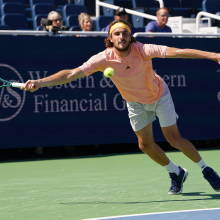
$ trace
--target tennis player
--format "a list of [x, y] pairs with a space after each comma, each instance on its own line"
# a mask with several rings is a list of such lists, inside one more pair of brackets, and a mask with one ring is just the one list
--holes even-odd
[[178, 129], [177, 122], [178, 116], [175, 109], [169, 89], [164, 80], [153, 71], [151, 58], [188, 58], [207, 59], [215, 61], [220, 64], [220, 54], [191, 49], [181, 49], [158, 45], [144, 44], [137, 42], [135, 38], [131, 36], [131, 31], [129, 23], [123, 20], [116, 20], [111, 23], [108, 36], [105, 40], [107, 49], [93, 56], [86, 62], [77, 68], [73, 69], [62, 70], [48, 77], [36, 80], [28, 80], [25, 85], [24, 89], [31, 92], [35, 91], [42, 87], [63, 84], [67, 83], [81, 77], [87, 77], [93, 73], [99, 71], [104, 71], [106, 67], [111, 67], [115, 70], [115, 74], [110, 78], [118, 89], [122, 96], [126, 101], [131, 125], [138, 139], [139, 148], [153, 160], [167, 170], [171, 179], [171, 186], [168, 192], [170, 194], [180, 194], [183, 189], [183, 184], [188, 175], [188, 171], [175, 164], [169, 159], [161, 148], [154, 142], [152, 127], [152, 122], [158, 117], [162, 131], [167, 141], [175, 148], [180, 150], [190, 159], [200, 167], [204, 177], [210, 184], [215, 191], [220, 191], [220, 178], [216, 172], [206, 164], [191, 142], [182, 137]]

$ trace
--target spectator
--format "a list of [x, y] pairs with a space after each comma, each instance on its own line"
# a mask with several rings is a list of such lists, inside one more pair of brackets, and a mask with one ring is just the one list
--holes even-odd
[[56, 11], [51, 11], [48, 15], [47, 19], [50, 21], [51, 21], [51, 25], [48, 25], [44, 28], [48, 31], [53, 31], [55, 33], [59, 30], [60, 30], [63, 25], [62, 16]]
[[[115, 20], [117, 20], [122, 19], [128, 22], [129, 16], [125, 9], [121, 7], [115, 11], [114, 21]], [[133, 35], [136, 31], [136, 29], [135, 28], [131, 26], [131, 34]], [[110, 24], [108, 25], [104, 28], [103, 29], [103, 30], [108, 32], [109, 30], [109, 28]]]
[[157, 21], [152, 21], [148, 23], [145, 29], [145, 32], [172, 32], [171, 28], [170, 27], [166, 25], [168, 21], [169, 13], [167, 8], [163, 7], [164, 8], [159, 8], [156, 13]]
[[[82, 31], [82, 32], [93, 31], [92, 28], [92, 20], [88, 14], [86, 13], [81, 13], [80, 15], [79, 13], [78, 19], [80, 27]], [[77, 35], [77, 37], [81, 36], [85, 37], [88, 35]]]

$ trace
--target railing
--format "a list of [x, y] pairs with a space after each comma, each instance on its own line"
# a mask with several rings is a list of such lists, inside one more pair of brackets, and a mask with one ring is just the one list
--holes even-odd
[[220, 20], [220, 16], [206, 12], [202, 11], [198, 13], [196, 17], [196, 33], [200, 33], [199, 32], [200, 21], [202, 16], [206, 16], [217, 20]]
[[[101, 2], [98, 0], [96, 0], [96, 18], [100, 16], [100, 6], [101, 6], [109, 8], [116, 10], [120, 7], [118, 6], [117, 6], [110, 4], [102, 2]], [[151, 15], [140, 12], [125, 8], [126, 12], [129, 14], [137, 15], [138, 16], [153, 20], [157, 20], [156, 16]]]
[[40, 31], [31, 31], [9, 30], [0, 30], [0, 35], [29, 35], [46, 36], [74, 36], [79, 35], [84, 36], [107, 36], [108, 34], [108, 32], [98, 31], [90, 31], [86, 32], [78, 31], [58, 31], [57, 34], [52, 33], [54, 32]]
[[[78, 31], [59, 31], [55, 36], [52, 32], [42, 31], [28, 31], [10, 30], [0, 30], [0, 35], [15, 35], [13, 36], [19, 35], [23, 35], [42, 36], [53, 36], [57, 37], [62, 36], [74, 36], [78, 35], [85, 36], [102, 36], [106, 37], [108, 34], [108, 32], [100, 31], [90, 31], [86, 32]], [[198, 34], [184, 33], [180, 34], [174, 33], [156, 33], [138, 32], [133, 35], [135, 37], [146, 37], [150, 36], [159, 37], [220, 37], [220, 34], [202, 34], [196, 33]]]

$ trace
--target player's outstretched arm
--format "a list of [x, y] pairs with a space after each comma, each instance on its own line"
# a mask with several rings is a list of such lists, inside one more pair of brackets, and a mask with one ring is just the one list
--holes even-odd
[[167, 47], [166, 56], [166, 58], [177, 58], [200, 59], [207, 59], [215, 61], [219, 63], [220, 65], [220, 54], [218, 53], [204, 51], [200, 50], [192, 49], [184, 49], [169, 47]]
[[50, 76], [36, 80], [29, 80], [25, 83], [25, 87], [21, 88], [21, 89], [25, 89], [27, 91], [33, 92], [38, 90], [39, 88], [56, 85], [64, 84], [74, 80], [85, 76], [85, 74], [78, 68], [74, 69], [72, 69], [62, 70]]

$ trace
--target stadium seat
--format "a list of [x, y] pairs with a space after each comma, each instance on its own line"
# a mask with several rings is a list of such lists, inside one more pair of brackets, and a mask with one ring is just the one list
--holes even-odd
[[146, 1], [142, 0], [132, 0], [132, 4], [133, 8], [141, 8], [139, 7], [144, 8], [159, 8], [160, 6], [158, 1], [152, 0], [146, 0], [148, 1], [144, 0]]
[[[132, 23], [135, 28], [144, 27], [144, 18], [136, 15], [132, 15]], [[137, 9], [133, 9], [136, 11], [145, 13], [144, 12], [144, 8], [139, 8]]]
[[132, 1], [133, 0], [114, 0], [114, 5], [115, 5], [126, 8], [131, 9], [133, 8]]
[[70, 29], [70, 31], [81, 31], [81, 30], [80, 26], [76, 25], [78, 26], [72, 26]]
[[55, 3], [56, 8], [63, 8], [63, 6], [69, 3], [69, 0], [54, 0], [54, 5]]
[[181, 7], [187, 9], [191, 12], [191, 17], [196, 17], [196, 14], [200, 11], [202, 10], [202, 1], [204, 0], [181, 0]]
[[53, 4], [55, 7], [55, 3], [54, 0], [30, 0], [29, 5], [31, 6], [29, 7], [33, 9], [33, 6], [36, 4], [40, 3], [43, 4], [41, 3], [46, 4]]
[[77, 5], [85, 5], [85, 0], [74, 0], [74, 4]]
[[1, 8], [1, 15], [3, 15], [9, 13], [18, 13], [26, 15], [27, 13], [25, 6], [23, 3], [7, 2], [9, 3], [4, 3]]
[[204, 0], [202, 3], [202, 10], [209, 13], [215, 14], [219, 12], [220, 12], [220, 0]]
[[187, 8], [172, 8], [170, 12], [170, 13], [172, 17], [176, 16], [180, 16], [188, 18], [192, 17], [193, 12]]
[[12, 2], [15, 3], [20, 3], [25, 4], [25, 0], [0, 0], [0, 5], [4, 5], [2, 4]]
[[180, 8], [181, 6], [180, 1], [178, 0], [163, 0], [164, 4], [164, 7], [171, 8]]
[[78, 15], [69, 15], [66, 20], [66, 25], [70, 27], [74, 26], [78, 26], [79, 24], [78, 19]]
[[201, 10], [202, 6], [202, 4], [203, 0], [192, 0], [194, 1], [190, 0], [181, 0], [181, 7], [183, 8], [187, 8], [192, 9]]
[[191, 11], [186, 8], [182, 8], [181, 6], [181, 2], [178, 0], [163, 0], [164, 2], [164, 6], [167, 7], [172, 17], [173, 16], [178, 16], [187, 17], [191, 17]]
[[39, 14], [35, 16], [33, 20], [33, 26], [34, 30], [40, 30], [41, 23], [40, 25], [41, 18], [47, 18], [47, 14]]
[[114, 17], [112, 16], [99, 16], [96, 20], [96, 30], [98, 31], [102, 31], [103, 29], [104, 28], [114, 20]]
[[10, 29], [8, 25], [4, 25], [0, 24], [0, 30], [9, 30]]
[[136, 32], [145, 32], [145, 27], [137, 27], [136, 30]]
[[82, 12], [87, 12], [87, 11], [86, 7], [82, 5], [66, 4], [65, 6], [64, 4], [63, 11], [63, 19], [65, 23], [66, 21], [68, 16], [72, 14], [78, 15]]
[[8, 25], [11, 30], [27, 30], [29, 29], [28, 26], [27, 16], [23, 15], [25, 14], [14, 13], [12, 14], [6, 14], [2, 16], [2, 24], [4, 25]]
[[[108, 8], [106, 7], [102, 7], [103, 15], [106, 16], [114, 16], [114, 9]], [[114, 0], [105, 0], [102, 2], [114, 5]]]
[[52, 11], [56, 10], [55, 5], [48, 3], [49, 4], [44, 3], [40, 4], [42, 3], [38, 3], [34, 5], [32, 9], [32, 14], [33, 20], [35, 16], [39, 14], [47, 14]]

